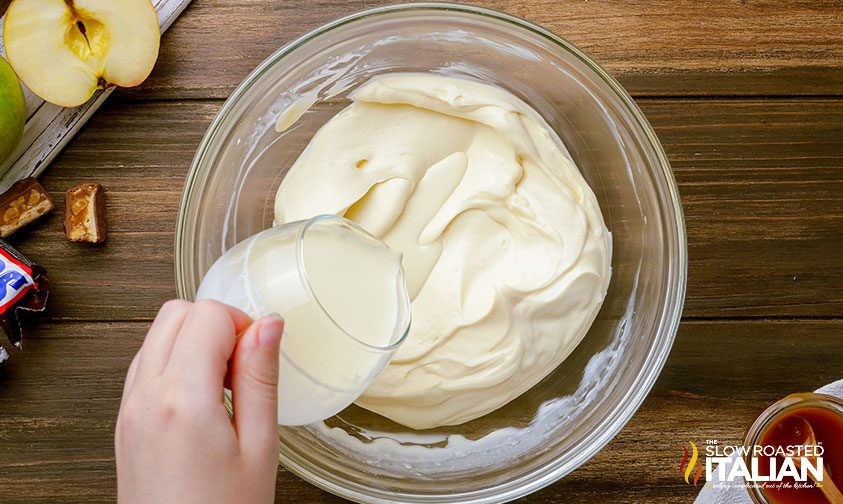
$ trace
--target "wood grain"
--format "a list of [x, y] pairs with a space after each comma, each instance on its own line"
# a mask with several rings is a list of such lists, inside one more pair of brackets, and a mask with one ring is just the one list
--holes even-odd
[[[695, 0], [631, 1], [535, 0], [526, 3], [507, 0], [476, 0], [472, 4], [501, 10], [541, 25], [578, 46], [613, 75], [634, 95], [724, 95], [841, 94], [843, 87], [843, 6], [835, 0], [813, 2], [724, 0], [701, 2]], [[268, 1], [258, 0], [196, 0], [163, 38], [160, 61], [150, 80], [132, 94], [144, 98], [225, 97], [260, 62], [288, 42], [332, 20], [364, 9], [395, 2], [349, 0]]]
[[[639, 102], [660, 136], [679, 183], [688, 230], [689, 250], [689, 285], [685, 316], [697, 317], [839, 316], [843, 311], [843, 271], [838, 243], [843, 241], [843, 121], [843, 100], [643, 100]], [[149, 320], [160, 302], [175, 295], [173, 271], [173, 233], [185, 173], [205, 129], [220, 105], [216, 102], [147, 102], [139, 104], [117, 100], [107, 104], [92, 123], [56, 162], [41, 182], [60, 202], [65, 189], [84, 181], [98, 181], [106, 187], [109, 216], [109, 242], [97, 249], [68, 243], [62, 235], [59, 211], [12, 238], [22, 251], [48, 268], [54, 288], [48, 315], [57, 320]]]
[[839, 316], [843, 314], [843, 258], [836, 244], [843, 240], [843, 101], [806, 100], [668, 101], [653, 100], [640, 103], [664, 145], [677, 179], [684, 209], [689, 243], [689, 280], [685, 316]]
[[108, 102], [98, 117], [57, 160], [42, 180], [56, 202], [61, 202], [67, 189], [86, 181], [101, 183], [105, 187], [109, 237], [105, 244], [94, 246], [68, 242], [63, 233], [61, 203], [51, 215], [10, 237], [10, 241], [31, 258], [47, 268], [52, 290], [47, 316], [59, 319], [118, 320], [149, 319], [164, 300], [175, 296], [173, 269], [173, 235], [184, 176], [203, 133], [220, 104], [148, 104], [136, 107], [119, 102]]
[[[676, 470], [683, 446], [690, 440], [717, 439], [725, 443], [740, 442], [747, 426], [768, 404], [789, 393], [814, 389], [840, 376], [841, 363], [826, 357], [843, 353], [843, 321], [758, 321], [731, 322], [707, 321], [686, 322], [681, 326], [671, 358], [648, 400], [619, 436], [592, 460], [560, 482], [522, 501], [526, 503], [572, 502], [689, 502], [696, 491], [683, 483]], [[125, 371], [146, 330], [147, 323], [61, 323], [45, 323], [29, 338], [25, 352], [14, 354], [7, 367], [0, 369], [0, 456], [3, 469], [0, 473], [0, 501], [41, 503], [66, 502], [113, 502], [115, 489], [112, 434]], [[284, 469], [280, 471], [277, 487], [279, 502], [337, 502], [341, 501], [300, 481]]]

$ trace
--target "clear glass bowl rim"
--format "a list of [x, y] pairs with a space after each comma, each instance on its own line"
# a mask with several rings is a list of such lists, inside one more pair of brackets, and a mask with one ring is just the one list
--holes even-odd
[[590, 459], [615, 437], [640, 407], [658, 377], [671, 350], [681, 317], [684, 302], [687, 278], [687, 237], [681, 202], [675, 180], [666, 155], [652, 127], [626, 90], [605, 70], [571, 43], [534, 23], [496, 10], [474, 6], [441, 2], [420, 2], [390, 5], [364, 10], [338, 19], [313, 30], [281, 47], [254, 69], [234, 91], [219, 111], [202, 140], [186, 177], [177, 220], [174, 261], [178, 297], [187, 299], [189, 291], [183, 272], [189, 268], [184, 259], [185, 237], [194, 230], [188, 228], [187, 211], [194, 187], [208, 151], [242, 98], [256, 82], [296, 49], [312, 40], [352, 22], [377, 16], [412, 11], [438, 11], [445, 15], [451, 12], [481, 16], [529, 31], [580, 60], [605, 83], [622, 103], [654, 153], [660, 170], [653, 174], [661, 177], [661, 197], [668, 200], [658, 209], [665, 213], [665, 227], [673, 232], [673, 241], [666, 240], [670, 259], [666, 276], [667, 287], [666, 302], [660, 315], [655, 343], [634, 382], [611, 415], [604, 420], [599, 435], [582, 451], [564, 463], [558, 460], [520, 478], [477, 491], [439, 496], [400, 494], [400, 501], [390, 498], [389, 492], [376, 491], [376, 495], [369, 489], [326, 474], [319, 468], [298, 463], [281, 452], [280, 461], [288, 470], [317, 487], [352, 501], [385, 503], [398, 502], [419, 503], [442, 502], [481, 503], [506, 502], [528, 495], [557, 481]]

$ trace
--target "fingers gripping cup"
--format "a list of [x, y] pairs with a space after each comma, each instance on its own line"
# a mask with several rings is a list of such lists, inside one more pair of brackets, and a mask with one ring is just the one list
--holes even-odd
[[325, 215], [268, 229], [243, 241], [219, 258], [204, 277], [197, 294], [197, 299], [213, 299], [239, 308], [254, 318], [273, 313], [280, 313], [286, 320], [284, 337], [281, 342], [278, 397], [279, 425], [302, 425], [329, 418], [351, 404], [378, 374], [407, 335], [410, 321], [410, 302], [401, 265], [401, 254], [394, 251], [350, 221], [337, 216]]

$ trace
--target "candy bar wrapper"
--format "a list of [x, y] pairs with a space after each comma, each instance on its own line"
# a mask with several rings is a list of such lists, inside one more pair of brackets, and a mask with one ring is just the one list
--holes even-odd
[[49, 289], [49, 285], [45, 269], [34, 264], [3, 240], [0, 240], [0, 262], [2, 266], [0, 273], [0, 325], [13, 345], [21, 349], [21, 329], [19, 317], [22, 311], [41, 312], [45, 310]]

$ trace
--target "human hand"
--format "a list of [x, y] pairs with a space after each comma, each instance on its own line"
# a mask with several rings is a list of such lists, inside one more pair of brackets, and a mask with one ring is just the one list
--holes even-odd
[[[225, 504], [238, 502], [273, 503], [278, 460], [277, 415], [278, 359], [283, 320], [276, 316], [265, 317], [255, 322], [241, 311], [213, 301], [191, 302], [176, 300], [162, 306], [128, 372], [117, 422], [115, 440], [119, 502], [125, 504], [150, 503], [180, 503]], [[231, 387], [235, 410], [234, 419], [230, 421], [223, 402], [224, 385]]]

